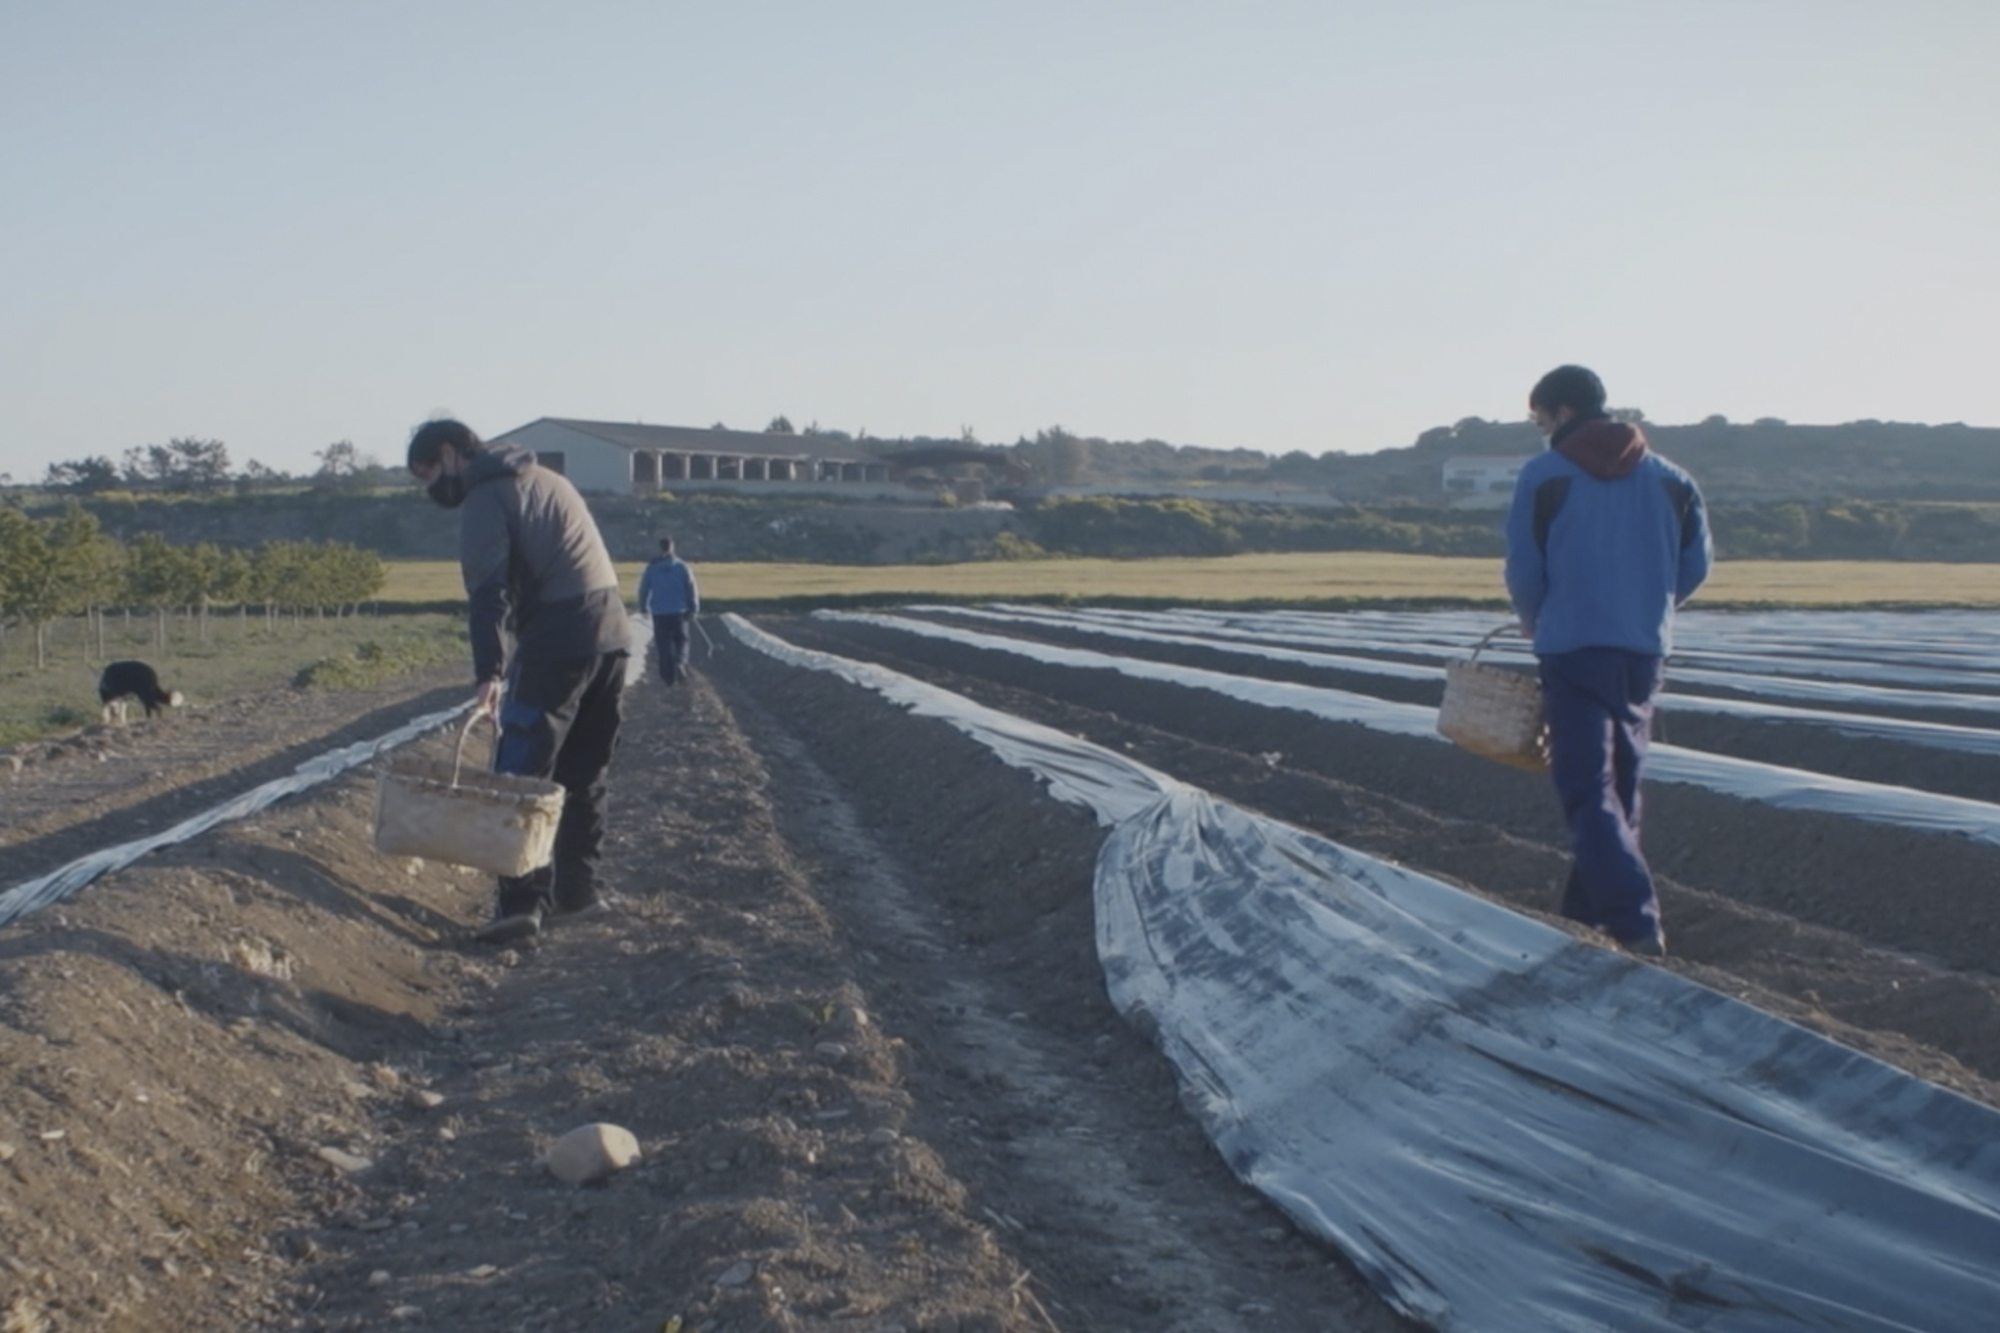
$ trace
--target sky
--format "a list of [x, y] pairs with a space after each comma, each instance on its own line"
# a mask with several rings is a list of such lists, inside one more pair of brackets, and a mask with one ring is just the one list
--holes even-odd
[[1058, 425], [1084, 436], [1313, 454], [1396, 448], [1459, 418], [1521, 419], [1532, 382], [1556, 363], [1582, 361], [1651, 420], [2000, 422], [1994, 315], [2000, 305], [2000, 5], [1988, 0], [877, 0], [559, 0], [180, 0], [10, 0], [0, 11], [0, 472], [39, 481], [49, 464], [188, 437], [223, 440], [232, 460], [303, 473], [336, 440], [392, 464], [420, 421], [452, 413], [490, 437], [543, 416], [759, 429], [776, 416], [855, 433], [1012, 439]]

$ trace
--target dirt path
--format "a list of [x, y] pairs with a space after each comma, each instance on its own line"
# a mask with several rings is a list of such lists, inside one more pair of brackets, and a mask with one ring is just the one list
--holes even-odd
[[[100, 1329], [846, 1330], [1375, 1331], [1405, 1328], [1335, 1256], [1234, 1180], [1183, 1114], [1165, 1062], [1109, 1009], [1093, 950], [1089, 877], [1103, 831], [958, 735], [831, 678], [783, 667], [719, 636], [691, 690], [635, 689], [614, 780], [613, 914], [558, 926], [516, 952], [464, 948], [462, 931], [487, 908], [481, 878], [368, 850], [369, 779], [363, 774], [158, 855], [0, 933], [0, 1329]], [[1677, 968], [2000, 1106], [2000, 1001], [1991, 913], [1964, 915], [2000, 877], [2000, 858], [1953, 843], [1662, 791], [1650, 833], [1667, 869]], [[1110, 746], [1229, 798], [1540, 911], [1561, 869], [1560, 835], [1541, 784], [1433, 746], [823, 621], [766, 622], [797, 642], [875, 659]], [[408, 681], [401, 690], [301, 716], [273, 706], [204, 751], [187, 725], [124, 743], [132, 762], [62, 758], [0, 785], [31, 833], [0, 846], [0, 889], [80, 844], [116, 841], [297, 753], [456, 699], [459, 691]], [[537, 1159], [556, 1135], [593, 1120], [630, 1128], [644, 1158], [601, 1186], [561, 1186]]]
[[[532, 948], [496, 954], [456, 943], [485, 907], [478, 877], [366, 851], [368, 780], [358, 777], [151, 858], [0, 934], [0, 1170], [12, 1176], [0, 1217], [11, 1242], [0, 1306], [20, 1328], [459, 1328], [754, 1329], [1392, 1329], [1402, 1327], [1334, 1256], [1302, 1238], [1223, 1170], [1182, 1113], [1163, 1063], [1109, 1010], [1090, 950], [1088, 882], [1101, 831], [951, 734], [824, 680], [800, 681], [737, 657], [744, 674], [672, 696], [652, 686], [635, 694], [617, 772], [616, 915], [552, 929]], [[644, 1161], [598, 1189], [562, 1187], [536, 1161], [556, 1134], [596, 1119], [632, 1129]], [[793, 731], [800, 720], [839, 713], [842, 775], [822, 768], [828, 734]], [[899, 796], [894, 790], [913, 767], [951, 775]], [[350, 1174], [328, 1163], [327, 1149], [372, 1163]], [[79, 821], [113, 837], [115, 818]]]

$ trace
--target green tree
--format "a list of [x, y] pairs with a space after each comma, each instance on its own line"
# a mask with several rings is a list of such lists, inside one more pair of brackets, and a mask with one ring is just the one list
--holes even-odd
[[97, 518], [71, 500], [59, 516], [37, 522], [10, 508], [0, 512], [0, 612], [11, 622], [28, 626], [33, 632], [37, 670], [47, 666], [47, 628], [58, 619], [87, 611], [108, 593], [110, 573], [115, 567], [116, 546], [101, 534]]
[[200, 573], [198, 565], [182, 550], [171, 545], [158, 533], [146, 533], [135, 539], [127, 549], [124, 586], [125, 601], [150, 611], [155, 615], [155, 646], [163, 651], [167, 647], [169, 618], [173, 607], [192, 605], [199, 597]]
[[244, 551], [236, 548], [223, 548], [218, 550], [207, 572], [209, 578], [208, 595], [214, 604], [221, 606], [236, 606], [245, 617], [252, 599], [252, 561]]
[[28, 573], [35, 560], [35, 549], [42, 539], [35, 523], [13, 505], [0, 505], [0, 629], [19, 623], [19, 608], [25, 595], [23, 591]]
[[227, 448], [221, 441], [179, 437], [164, 445], [153, 444], [126, 450], [123, 456], [123, 467], [127, 480], [135, 482], [148, 482], [170, 491], [216, 490], [228, 482], [231, 472]]
[[45, 483], [50, 487], [92, 493], [114, 489], [122, 482], [118, 467], [109, 457], [99, 456], [49, 464]]
[[315, 489], [348, 492], [365, 489], [380, 466], [375, 458], [360, 452], [350, 440], [340, 440], [314, 453], [321, 462], [313, 477]]
[[386, 570], [379, 555], [345, 543], [325, 543], [311, 549], [308, 581], [310, 604], [321, 613], [356, 607], [379, 591], [386, 580]]
[[1022, 440], [1015, 448], [1016, 452], [1038, 477], [1053, 485], [1073, 484], [1083, 479], [1090, 471], [1091, 449], [1090, 443], [1057, 425], [1038, 432], [1032, 441]]

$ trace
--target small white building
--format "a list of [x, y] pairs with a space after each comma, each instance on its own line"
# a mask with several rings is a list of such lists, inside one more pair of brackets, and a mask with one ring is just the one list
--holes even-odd
[[1475, 508], [1504, 506], [1510, 502], [1519, 473], [1530, 457], [1471, 456], [1449, 459], [1443, 464], [1442, 483], [1447, 501], [1455, 507]]
[[872, 490], [889, 482], [888, 463], [856, 453], [817, 448], [815, 436], [542, 418], [497, 437], [494, 441], [533, 450], [541, 464], [564, 475], [581, 491], [629, 495], [650, 493], [665, 488], [698, 489], [863, 487]]

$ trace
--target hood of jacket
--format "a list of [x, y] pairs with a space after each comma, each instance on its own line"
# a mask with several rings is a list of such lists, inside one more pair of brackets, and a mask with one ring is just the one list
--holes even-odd
[[474, 453], [467, 459], [465, 469], [466, 487], [468, 491], [490, 481], [503, 477], [518, 475], [535, 465], [535, 456], [530, 450], [514, 445], [496, 446], [489, 445]]
[[1550, 437], [1550, 446], [1595, 478], [1609, 480], [1628, 475], [1637, 468], [1648, 452], [1648, 444], [1643, 432], [1636, 426], [1603, 415], [1567, 422]]

